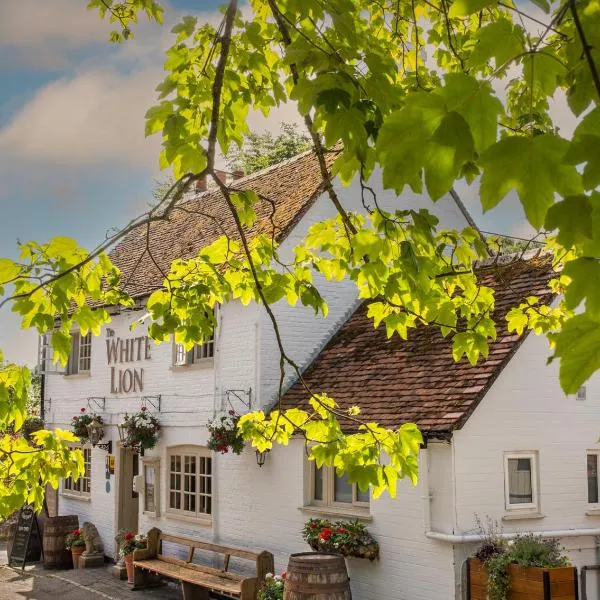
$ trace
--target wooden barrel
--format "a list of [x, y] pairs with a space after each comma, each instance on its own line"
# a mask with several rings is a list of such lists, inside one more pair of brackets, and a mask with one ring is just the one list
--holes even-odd
[[65, 569], [73, 567], [71, 552], [65, 548], [65, 537], [74, 530], [79, 528], [78, 516], [74, 515], [66, 516], [48, 517], [45, 523], [43, 541], [44, 563], [44, 568], [51, 569]]
[[309, 552], [294, 554], [290, 556], [284, 589], [284, 600], [351, 600], [352, 596], [350, 588], [349, 578], [344, 558], [340, 555], [328, 553]]

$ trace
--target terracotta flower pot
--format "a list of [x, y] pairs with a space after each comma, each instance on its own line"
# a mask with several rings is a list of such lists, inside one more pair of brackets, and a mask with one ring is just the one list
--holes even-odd
[[72, 558], [73, 564], [73, 568], [76, 569], [80, 568], [79, 559], [82, 554], [85, 550], [85, 546], [72, 546], [71, 549]]
[[133, 554], [131, 553], [124, 556], [123, 559], [126, 567], [128, 583], [133, 584], [134, 582], [134, 575], [133, 558]]

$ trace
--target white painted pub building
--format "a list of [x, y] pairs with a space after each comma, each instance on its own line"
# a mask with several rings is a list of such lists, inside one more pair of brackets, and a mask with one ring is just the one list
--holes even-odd
[[[475, 514], [501, 522], [504, 533], [534, 531], [560, 537], [575, 566], [596, 564], [600, 555], [600, 512], [598, 471], [600, 423], [600, 380], [594, 377], [576, 397], [565, 397], [559, 387], [556, 366], [546, 366], [547, 341], [532, 334], [521, 339], [501, 331], [488, 359], [473, 367], [463, 361], [454, 364], [448, 344], [438, 333], [422, 327], [405, 342], [374, 329], [356, 298], [354, 283], [317, 283], [330, 305], [328, 319], [315, 318], [312, 311], [279, 303], [275, 308], [288, 353], [304, 368], [312, 390], [326, 391], [342, 404], [360, 404], [364, 414], [392, 428], [410, 420], [419, 424], [428, 442], [421, 452], [419, 485], [401, 482], [397, 498], [370, 498], [327, 469], [318, 473], [308, 464], [301, 441], [273, 449], [259, 469], [254, 451], [248, 447], [240, 456], [212, 453], [206, 448], [208, 420], [231, 409], [241, 412], [273, 406], [278, 374], [278, 349], [263, 307], [233, 302], [219, 308], [214, 339], [188, 354], [173, 344], [156, 345], [145, 337], [144, 327], [129, 328], [143, 313], [144, 300], [163, 280], [154, 260], [164, 270], [176, 257], [190, 257], [221, 234], [214, 218], [228, 228], [223, 201], [216, 190], [200, 190], [175, 210], [169, 222], [153, 225], [151, 244], [154, 262], [145, 253], [145, 232], [134, 231], [111, 253], [140, 309], [115, 311], [111, 322], [98, 337], [74, 336], [74, 357], [63, 374], [45, 364], [45, 414], [47, 425], [66, 429], [83, 408], [104, 418], [105, 441], [112, 440], [114, 461], [104, 449], [85, 447], [86, 473], [79, 481], [64, 480], [58, 492], [58, 514], [74, 514], [97, 525], [108, 557], [116, 557], [115, 535], [121, 528], [144, 532], [155, 526], [168, 533], [273, 552], [278, 570], [285, 570], [290, 553], [309, 550], [299, 534], [305, 521], [314, 515], [363, 520], [380, 545], [380, 560], [347, 559], [354, 599], [447, 600], [464, 597], [464, 560], [476, 546]], [[238, 185], [259, 191], [275, 203], [274, 216], [269, 202], [259, 208], [259, 229], [275, 231], [284, 253], [292, 251], [312, 223], [336, 213], [322, 188], [316, 159], [309, 153], [239, 180]], [[509, 280], [511, 285], [497, 287], [498, 319], [530, 293], [545, 294], [551, 271], [540, 257], [481, 269], [490, 286]], [[158, 445], [141, 456], [120, 446], [116, 425], [143, 406], [161, 421]], [[443, 227], [463, 228], [467, 223], [462, 212], [448, 197], [433, 205], [427, 198], [384, 192], [374, 176], [372, 183], [383, 207], [428, 208], [437, 214]], [[363, 211], [359, 186], [334, 183], [344, 205]], [[290, 377], [284, 403], [291, 406], [307, 400]], [[588, 577], [588, 598], [597, 595], [595, 575]], [[131, 487], [135, 474], [140, 485], [137, 492]]]

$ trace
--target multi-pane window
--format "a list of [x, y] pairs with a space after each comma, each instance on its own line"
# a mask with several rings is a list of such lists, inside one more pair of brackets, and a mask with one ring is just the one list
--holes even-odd
[[352, 506], [359, 508], [367, 509], [370, 501], [370, 490], [362, 491], [357, 484], [351, 484], [348, 480], [347, 474], [340, 476], [337, 475], [334, 468], [330, 467], [317, 468], [315, 464], [311, 462], [311, 503], [316, 505], [345, 507]]
[[210, 516], [212, 512], [212, 460], [210, 456], [210, 451], [205, 448], [192, 446], [171, 448], [168, 453], [168, 512], [199, 518], [205, 518]]
[[588, 499], [588, 503], [593, 504], [599, 504], [598, 466], [599, 452], [589, 452], [587, 455], [587, 477]]
[[70, 375], [81, 373], [88, 373], [91, 368], [92, 339], [91, 332], [84, 336], [78, 332], [74, 332], [72, 335], [72, 347], [70, 356], [67, 364], [66, 373]]
[[214, 357], [214, 334], [211, 339], [202, 344], [195, 345], [191, 350], [186, 351], [183, 344], [174, 344], [174, 366], [182, 366], [200, 363], [206, 360]]
[[65, 479], [63, 483], [63, 491], [72, 494], [89, 497], [91, 490], [91, 447], [85, 447], [80, 450], [82, 450], [84, 461], [84, 472], [83, 476], [76, 480], [71, 477]]
[[538, 509], [537, 472], [537, 457], [535, 453], [507, 453], [505, 456], [505, 501], [507, 510], [524, 509]]

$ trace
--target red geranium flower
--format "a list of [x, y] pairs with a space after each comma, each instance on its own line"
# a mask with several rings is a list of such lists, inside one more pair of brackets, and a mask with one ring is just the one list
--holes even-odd
[[286, 572], [282, 572], [281, 574], [281, 578], [284, 580], [286, 580], [287, 576], [287, 573]]
[[341, 527], [337, 529], [337, 533], [342, 534], [343, 534], [347, 533], [347, 530], [345, 528]]
[[329, 528], [324, 528], [321, 532], [319, 536], [321, 540], [325, 541], [329, 541], [329, 538], [330, 540], [332, 534], [332, 530]]
[[82, 407], [80, 410], [81, 413], [85, 413], [86, 410], [85, 407]]
[[72, 532], [73, 535], [77, 535], [77, 536], [81, 535], [81, 533], [80, 529], [77, 529]]
[[124, 539], [126, 540], [130, 540], [134, 538], [135, 537], [134, 534], [129, 532], [124, 535]]

